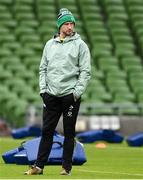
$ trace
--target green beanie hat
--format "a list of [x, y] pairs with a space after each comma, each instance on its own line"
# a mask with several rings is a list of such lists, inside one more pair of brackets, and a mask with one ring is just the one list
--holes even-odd
[[71, 22], [75, 23], [75, 19], [71, 12], [66, 8], [62, 8], [61, 10], [60, 8], [60, 11], [58, 15], [57, 24], [58, 28], [60, 28], [63, 24], [67, 22]]

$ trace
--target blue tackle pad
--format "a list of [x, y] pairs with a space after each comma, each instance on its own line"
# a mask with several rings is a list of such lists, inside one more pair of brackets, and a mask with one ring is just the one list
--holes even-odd
[[80, 142], [85, 143], [92, 143], [98, 141], [104, 141], [114, 143], [120, 143], [122, 142], [124, 138], [119, 134], [112, 130], [93, 130], [89, 131], [80, 133], [79, 132], [76, 136]]
[[32, 126], [27, 126], [25, 127], [20, 128], [16, 129], [13, 129], [11, 134], [13, 138], [18, 139], [32, 136], [39, 137], [41, 134], [41, 128], [40, 127]]
[[143, 144], [143, 132], [139, 132], [141, 133], [136, 133], [129, 136], [128, 136], [126, 140], [129, 146], [136, 146], [134, 147], [142, 146]]
[[[29, 165], [33, 164], [36, 161], [38, 152], [39, 145], [41, 137], [37, 137], [39, 138], [35, 138], [24, 143], [23, 143], [21, 148], [17, 148], [13, 150], [7, 152], [2, 155], [2, 157], [5, 163], [11, 163]], [[52, 150], [51, 151], [48, 159], [47, 160], [47, 164], [62, 164], [63, 145], [64, 141], [64, 137], [58, 134], [55, 134], [53, 140]], [[76, 141], [73, 155], [73, 165], [81, 165], [86, 162], [86, 156], [85, 154], [83, 145], [79, 142]]]

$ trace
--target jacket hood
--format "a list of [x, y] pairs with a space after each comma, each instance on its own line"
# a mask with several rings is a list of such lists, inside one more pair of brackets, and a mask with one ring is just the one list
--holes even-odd
[[[70, 41], [78, 39], [81, 39], [80, 35], [78, 33], [74, 32], [72, 36], [68, 36], [64, 39], [64, 43]], [[59, 38], [59, 37], [58, 33], [55, 37], [54, 35], [54, 40], [60, 42], [61, 42]]]

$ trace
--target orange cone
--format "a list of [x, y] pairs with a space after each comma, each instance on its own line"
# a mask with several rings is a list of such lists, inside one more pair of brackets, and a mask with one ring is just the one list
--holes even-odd
[[108, 146], [104, 143], [98, 143], [94, 146], [96, 146], [96, 148], [106, 148]]

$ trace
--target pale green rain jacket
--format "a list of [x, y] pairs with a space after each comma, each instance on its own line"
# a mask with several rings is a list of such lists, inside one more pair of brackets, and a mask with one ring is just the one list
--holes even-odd
[[55, 96], [60, 97], [73, 93], [74, 96], [77, 100], [82, 95], [86, 88], [89, 80], [91, 76], [90, 73], [91, 69], [90, 58], [90, 53], [88, 47], [85, 42], [81, 39], [79, 34], [75, 33], [73, 36], [65, 38], [64, 42], [61, 43], [58, 37], [52, 39], [47, 42], [44, 48], [39, 69], [39, 73], [40, 77], [39, 76], [40, 93], [42, 93], [46, 92], [50, 94]]

